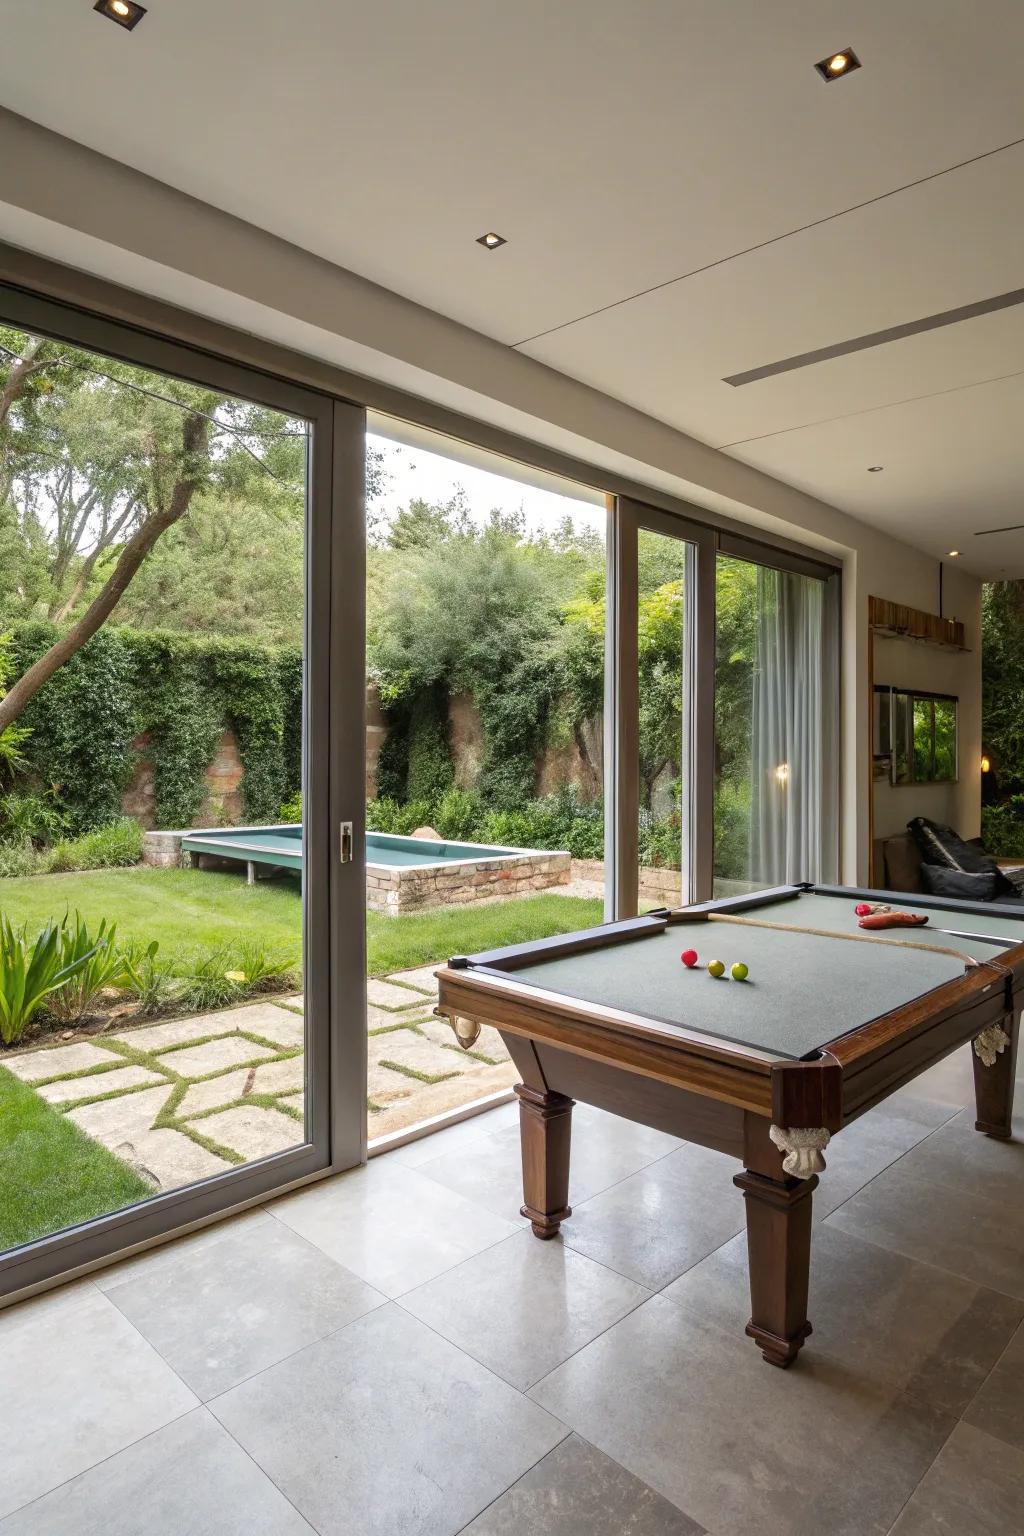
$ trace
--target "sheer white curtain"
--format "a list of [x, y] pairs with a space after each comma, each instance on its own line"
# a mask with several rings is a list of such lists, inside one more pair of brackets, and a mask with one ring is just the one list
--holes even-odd
[[758, 569], [758, 617], [752, 704], [750, 862], [751, 880], [760, 885], [836, 879], [837, 870], [835, 785], [831, 781], [838, 683], [834, 634], [825, 582], [799, 574], [763, 567]]

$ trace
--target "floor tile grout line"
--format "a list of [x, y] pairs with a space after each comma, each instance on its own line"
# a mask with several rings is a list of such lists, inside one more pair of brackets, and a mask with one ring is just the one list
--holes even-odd
[[[574, 1256], [605, 1270], [610, 1274], [630, 1282], [646, 1293], [631, 1305], [619, 1316], [600, 1329], [592, 1338], [579, 1345], [563, 1358], [554, 1369], [558, 1368], [600, 1338], [642, 1306], [658, 1293], [613, 1269], [609, 1266], [571, 1249]], [[528, 1397], [530, 1392], [551, 1371], [545, 1371], [535, 1380], [522, 1387], [510, 1382], [492, 1367], [482, 1360], [466, 1345], [456, 1343], [432, 1324], [404, 1305], [403, 1301], [400, 1297], [393, 1299], [408, 1315], [429, 1328], [442, 1339], [460, 1350], [516, 1391], [523, 1397]], [[454, 1270], [448, 1270], [433, 1279], [440, 1279], [451, 1275]], [[461, 1262], [468, 1264], [481, 1255], [473, 1255]], [[491, 1248], [480, 1252], [491, 1252], [502, 1244], [494, 1244]], [[505, 1238], [502, 1242], [511, 1241], [513, 1237], [521, 1235], [517, 1233]], [[413, 1295], [411, 1290], [402, 1294], [406, 1297]], [[433, 1280], [422, 1284], [432, 1284]], [[454, 1268], [463, 1267], [461, 1263]], [[413, 1290], [421, 1288], [415, 1286]]]
[[120, 1455], [144, 1443], [167, 1428], [192, 1414], [203, 1411], [205, 1404], [198, 1400], [193, 1405], [169, 1419], [166, 1422], [130, 1441], [40, 1493], [36, 1495], [25, 1503], [7, 1511], [0, 1515], [0, 1527], [11, 1517], [29, 1508], [80, 1478], [100, 1468]]
[[[474, 1523], [490, 1510], [526, 1477], [539, 1466], [576, 1432], [567, 1427], [566, 1432], [558, 1441], [492, 1499], [473, 1514], [468, 1522], [456, 1531], [453, 1536], [464, 1536]], [[555, 1422], [562, 1423], [561, 1419]]]
[[259, 1462], [226, 1424], [203, 1403], [203, 1407], [214, 1421], [243, 1454], [260, 1475], [265, 1478], [279, 1493], [308, 1528], [318, 1536], [324, 1536], [321, 1527], [315, 1525], [301, 1510], [266, 1468], [262, 1467]]
[[[959, 1416], [958, 1422], [967, 1422], [966, 1415], [977, 1400], [986, 1385], [999, 1367], [1008, 1352], [1019, 1336], [1024, 1338], [1024, 1317], [1022, 1317], [998, 1356], [989, 1369]], [[991, 1430], [981, 1431], [989, 1434], [1001, 1443], [1008, 1445], [1012, 1442], [1004, 1441], [999, 1434]], [[980, 1426], [971, 1425], [972, 1429]], [[1016, 1445], [1013, 1449], [1020, 1449]]]
[[937, 1449], [934, 1455], [901, 1504], [892, 1523], [885, 1536], [891, 1536], [910, 1502], [921, 1487], [932, 1469], [935, 1466], [962, 1420], [958, 1417], [954, 1423], [953, 1427]]
[[877, 1180], [895, 1168], [907, 1157], [925, 1144], [939, 1132], [944, 1129], [959, 1115], [969, 1109], [970, 1105], [962, 1105], [941, 1122], [927, 1130], [923, 1136], [868, 1178], [862, 1185], [829, 1211], [821, 1220], [826, 1221], [854, 1199], [863, 1193]]
[[[887, 1383], [869, 1379], [866, 1384], [880, 1396], [887, 1392], [892, 1401], [903, 1400], [928, 1411], [940, 1413], [952, 1422], [951, 1434], [963, 1416], [935, 1400], [929, 1401], [911, 1388], [896, 1382]], [[722, 1337], [730, 1339], [735, 1343], [741, 1343], [740, 1335], [714, 1319], [703, 1316], [695, 1304], [672, 1297], [663, 1296], [664, 1300], [687, 1316], [694, 1324], [706, 1329], [711, 1328]], [[842, 1357], [818, 1343], [812, 1346], [813, 1358], [822, 1358], [840, 1366], [844, 1364]], [[799, 1360], [792, 1368], [799, 1371]]]

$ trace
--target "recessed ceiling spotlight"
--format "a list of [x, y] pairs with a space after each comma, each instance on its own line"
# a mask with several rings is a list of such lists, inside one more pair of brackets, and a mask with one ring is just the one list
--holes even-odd
[[130, 31], [135, 27], [146, 13], [147, 8], [133, 0], [96, 0], [93, 9]]
[[878, 473], [883, 472], [884, 466], [880, 465], [876, 465], [872, 466], [869, 466], [867, 472], [872, 473]]
[[861, 66], [859, 59], [851, 48], [845, 48], [829, 56], [815, 64], [815, 68], [821, 77], [827, 82], [841, 78]]
[[492, 231], [484, 234], [477, 238], [476, 242], [489, 250], [495, 250], [507, 243], [507, 239]]
[[959, 549], [953, 549], [948, 552], [948, 558], [958, 558], [962, 552]]

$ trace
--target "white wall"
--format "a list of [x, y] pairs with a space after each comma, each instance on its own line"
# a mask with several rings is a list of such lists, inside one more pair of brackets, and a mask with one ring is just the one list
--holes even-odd
[[[600, 470], [612, 470], [767, 531], [830, 550], [844, 561], [843, 716], [843, 878], [867, 879], [869, 793], [867, 596], [874, 595], [937, 612], [938, 566], [931, 558], [862, 525], [844, 513], [574, 380], [258, 229], [0, 109], [0, 239], [302, 352], [312, 359], [340, 365], [584, 459]], [[980, 659], [976, 646], [961, 664], [962, 761], [974, 765], [980, 756]], [[947, 583], [946, 613], [963, 619], [977, 636], [981, 584], [955, 570]], [[978, 785], [975, 767], [964, 781], [960, 823], [965, 834], [976, 829]], [[0, 276], [23, 276], [23, 264], [0, 251]]]

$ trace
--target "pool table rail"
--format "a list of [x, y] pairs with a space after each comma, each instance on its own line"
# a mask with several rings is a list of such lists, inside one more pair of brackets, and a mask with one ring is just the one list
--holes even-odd
[[569, 996], [517, 981], [514, 977], [474, 963], [472, 969], [438, 970], [439, 998], [436, 1014], [449, 1020], [464, 1019], [601, 1062], [611, 1061], [642, 1077], [650, 1077], [767, 1116], [773, 1112], [773, 1071], [783, 1064], [776, 1054], [750, 1047], [733, 1045], [719, 1037], [591, 1002], [579, 1002]]

